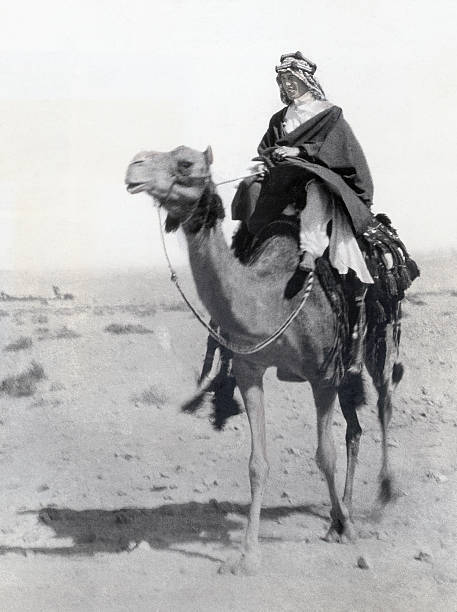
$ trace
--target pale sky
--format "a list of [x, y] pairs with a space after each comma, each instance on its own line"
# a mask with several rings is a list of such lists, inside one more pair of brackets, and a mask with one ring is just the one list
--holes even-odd
[[[330, 101], [342, 107], [367, 156], [375, 184], [375, 210], [388, 213], [412, 253], [442, 247], [457, 247], [456, 176], [455, 160], [457, 116], [456, 35], [456, 1], [326, 0], [251, 1], [247, 0], [156, 1], [152, 0], [26, 1], [17, 6], [2, 1], [0, 28], [0, 256], [2, 269], [151, 266], [163, 264], [155, 213], [147, 195], [129, 196], [122, 182], [128, 162], [140, 149], [169, 150], [183, 143], [202, 150], [211, 143], [215, 159], [213, 174], [215, 182], [245, 173], [271, 115], [281, 107], [273, 69], [283, 52], [300, 50], [318, 65], [317, 75]], [[176, 263], [183, 262], [184, 252], [174, 238], [171, 251]], [[220, 190], [228, 209], [234, 189], [230, 186]], [[226, 222], [227, 235], [231, 234], [234, 224]]]

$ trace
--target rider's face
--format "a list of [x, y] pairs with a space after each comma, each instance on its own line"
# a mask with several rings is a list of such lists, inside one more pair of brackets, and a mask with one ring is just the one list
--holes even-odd
[[289, 72], [284, 72], [280, 76], [281, 83], [287, 96], [291, 101], [301, 96], [308, 91], [307, 86], [299, 79]]

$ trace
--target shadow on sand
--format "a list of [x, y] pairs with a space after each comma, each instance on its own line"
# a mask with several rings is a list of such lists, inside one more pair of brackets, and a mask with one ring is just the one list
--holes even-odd
[[[248, 513], [249, 505], [211, 500], [206, 503], [193, 502], [177, 504], [167, 504], [151, 509], [130, 507], [112, 510], [97, 509], [77, 510], [66, 508], [47, 507], [38, 511], [26, 511], [21, 514], [35, 514], [39, 522], [53, 529], [56, 538], [71, 538], [72, 542], [69, 546], [48, 546], [34, 547], [0, 546], [0, 554], [14, 553], [25, 554], [29, 552], [61, 556], [84, 555], [90, 556], [99, 553], [116, 553], [133, 550], [142, 542], [147, 542], [152, 549], [178, 552], [188, 556], [196, 556], [219, 562], [221, 559], [199, 552], [189, 551], [178, 548], [185, 545], [217, 543], [224, 546], [233, 545], [230, 532], [244, 529], [244, 518]], [[308, 514], [327, 521], [328, 515], [323, 507], [311, 504], [296, 506], [279, 506], [262, 509], [262, 518], [266, 520], [275, 520], [295, 514]]]

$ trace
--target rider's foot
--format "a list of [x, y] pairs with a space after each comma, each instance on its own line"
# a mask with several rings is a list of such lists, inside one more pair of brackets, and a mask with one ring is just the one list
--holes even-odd
[[311, 254], [307, 252], [303, 252], [300, 257], [299, 263], [293, 275], [289, 280], [285, 288], [284, 297], [289, 300], [299, 293], [299, 291], [303, 288], [308, 275], [315, 270], [315, 261]]

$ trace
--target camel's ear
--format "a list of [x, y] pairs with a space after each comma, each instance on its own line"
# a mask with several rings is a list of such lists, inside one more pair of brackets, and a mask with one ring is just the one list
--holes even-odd
[[210, 165], [213, 163], [213, 155], [212, 151], [211, 146], [208, 146], [206, 150], [204, 152], [205, 158], [209, 166]]

